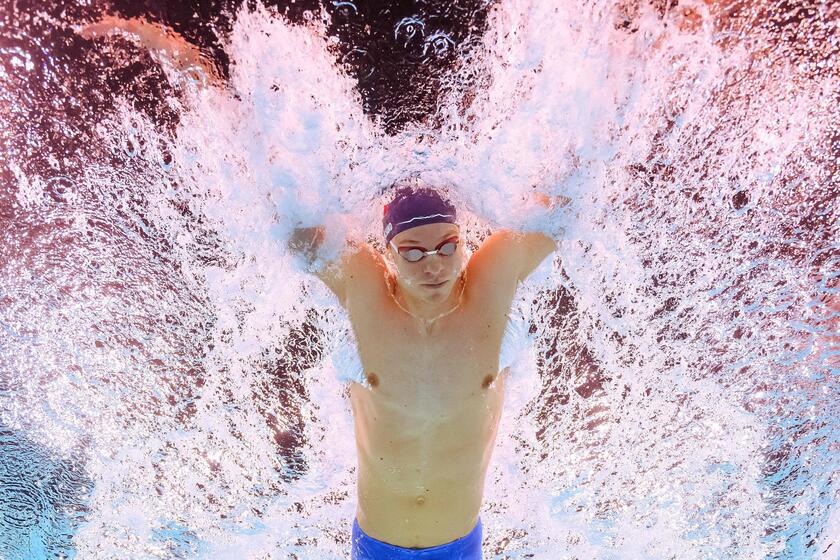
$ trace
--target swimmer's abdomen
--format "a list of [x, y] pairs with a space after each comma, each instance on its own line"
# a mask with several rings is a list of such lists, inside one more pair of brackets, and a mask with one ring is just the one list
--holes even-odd
[[356, 384], [350, 386], [359, 462], [359, 510], [373, 522], [371, 526], [394, 532], [404, 530], [405, 520], [428, 539], [437, 538], [454, 528], [471, 529], [480, 508], [487, 469], [495, 442], [503, 402], [504, 380], [499, 378], [483, 390], [478, 382], [458, 389], [438, 387], [438, 396], [432, 390], [421, 398], [403, 399], [399, 396], [378, 394]]

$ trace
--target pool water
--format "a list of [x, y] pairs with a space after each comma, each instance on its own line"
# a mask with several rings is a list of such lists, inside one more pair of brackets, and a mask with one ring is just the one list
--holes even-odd
[[[350, 235], [382, 248], [379, 224], [388, 184], [408, 175], [450, 186], [471, 251], [496, 229], [540, 230], [560, 238], [560, 248], [519, 289], [513, 307], [527, 317], [536, 344], [513, 368], [482, 507], [485, 559], [831, 559], [840, 558], [840, 334], [840, 211], [839, 6], [826, 2], [545, 2], [465, 2], [202, 3], [194, 7], [116, 2], [114, 13], [171, 27], [202, 52], [202, 64], [180, 65], [164, 52], [146, 49], [131, 33], [88, 39], [79, 30], [103, 16], [102, 7], [51, 2], [9, 3], [0, 14], [0, 340], [0, 559], [235, 558], [347, 559], [356, 504], [356, 454], [350, 405], [330, 356], [347, 337], [349, 322], [333, 296], [284, 249], [293, 225], [328, 224], [327, 257]], [[533, 192], [569, 197], [570, 204], [545, 211], [533, 203]]]

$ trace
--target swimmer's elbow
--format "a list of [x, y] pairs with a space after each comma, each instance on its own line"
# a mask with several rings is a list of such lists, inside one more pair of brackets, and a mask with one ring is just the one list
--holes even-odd
[[292, 252], [302, 257], [308, 264], [312, 264], [315, 260], [319, 249], [323, 243], [325, 238], [325, 231], [322, 225], [313, 227], [295, 228], [291, 236], [287, 241], [287, 248]]
[[287, 243], [289, 250], [303, 261], [306, 271], [315, 275], [333, 292], [341, 305], [345, 305], [346, 294], [345, 277], [346, 256], [344, 252], [333, 258], [326, 261], [319, 260], [319, 251], [324, 243], [326, 236], [326, 230], [323, 225], [313, 227], [295, 228]]
[[522, 259], [520, 269], [519, 280], [524, 281], [545, 259], [559, 248], [559, 242], [552, 237], [541, 232], [529, 232], [522, 235], [522, 249], [519, 253]]

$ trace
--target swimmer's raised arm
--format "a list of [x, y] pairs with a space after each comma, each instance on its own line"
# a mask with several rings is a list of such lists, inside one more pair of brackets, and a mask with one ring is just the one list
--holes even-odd
[[[508, 230], [503, 230], [494, 234], [493, 243], [498, 245], [499, 258], [506, 261], [502, 266], [508, 267], [517, 273], [517, 282], [524, 281], [540, 264], [546, 257], [557, 250], [559, 241], [541, 231], [520, 232]], [[548, 208], [558, 206], [562, 207], [569, 203], [570, 199], [561, 195], [551, 196], [539, 192], [532, 195], [535, 203]]]
[[203, 71], [208, 82], [220, 83], [221, 81], [213, 66], [202, 54], [199, 48], [185, 39], [167, 26], [150, 22], [140, 18], [125, 19], [113, 16], [107, 16], [100, 21], [84, 26], [77, 30], [80, 35], [88, 39], [119, 34], [142, 45], [149, 50], [165, 53], [175, 67], [182, 71], [198, 67]]
[[[499, 278], [509, 275], [511, 281], [517, 283], [525, 280], [544, 259], [558, 249], [558, 241], [546, 234], [539, 231], [522, 232], [505, 229], [496, 232], [487, 238], [473, 257], [479, 263], [479, 267], [485, 270], [492, 270]], [[557, 206], [564, 206], [570, 202], [569, 198], [562, 196], [551, 197], [542, 193], [534, 193], [534, 201], [542, 206], [549, 208]]]
[[316, 269], [312, 269], [316, 262], [319, 250], [326, 237], [326, 229], [322, 226], [295, 228], [287, 243], [289, 250], [302, 258], [310, 271], [324, 282], [327, 286], [336, 296], [343, 307], [346, 303], [348, 281], [366, 282], [368, 278], [367, 272], [375, 271], [377, 263], [381, 259], [373, 249], [366, 244], [348, 240], [344, 248], [337, 257]]

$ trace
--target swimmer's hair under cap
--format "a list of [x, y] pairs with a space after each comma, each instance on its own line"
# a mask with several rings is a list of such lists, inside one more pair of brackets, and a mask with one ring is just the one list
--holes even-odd
[[401, 232], [414, 227], [434, 223], [456, 223], [456, 209], [449, 201], [444, 199], [435, 189], [427, 187], [403, 186], [397, 188], [396, 192], [390, 202], [383, 207], [383, 230], [386, 244], [390, 243], [391, 239]]

